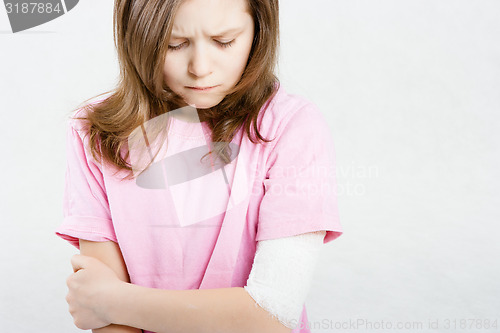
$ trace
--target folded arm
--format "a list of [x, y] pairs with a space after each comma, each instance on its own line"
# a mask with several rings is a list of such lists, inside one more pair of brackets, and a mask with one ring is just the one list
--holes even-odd
[[[229, 288], [193, 290], [161, 290], [123, 283], [119, 291], [109, 307], [108, 315], [112, 322], [156, 332], [181, 333], [254, 333], [290, 333], [293, 327], [298, 321], [310, 285], [320, 246], [323, 242], [325, 231], [309, 233], [305, 237], [299, 236], [259, 242], [251, 273], [246, 288], [237, 287]], [[266, 258], [271, 257], [270, 262]]]
[[[130, 280], [127, 269], [120, 250], [118, 244], [112, 241], [102, 242], [95, 242], [79, 239], [80, 250], [80, 254], [88, 256], [98, 259], [107, 265], [116, 273], [120, 280], [130, 283]], [[102, 328], [92, 330], [93, 333], [142, 333], [142, 330], [137, 328], [123, 325], [112, 324]]]

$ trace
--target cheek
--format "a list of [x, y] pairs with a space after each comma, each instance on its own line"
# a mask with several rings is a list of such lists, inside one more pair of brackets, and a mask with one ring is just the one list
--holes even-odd
[[177, 65], [176, 64], [174, 59], [169, 59], [167, 62], [167, 59], [164, 63], [163, 70], [164, 78], [167, 82], [172, 81], [175, 79], [176, 75], [176, 69], [177, 71], [179, 70], [179, 66]]
[[235, 67], [236, 65], [241, 71], [242, 73], [245, 68], [248, 61], [249, 55], [251, 51], [252, 43], [252, 39], [248, 39], [245, 43], [245, 47], [241, 48], [238, 53], [237, 57], [234, 58]]
[[246, 66], [248, 60], [249, 52], [247, 49], [238, 50], [238, 52], [236, 52], [228, 59], [226, 59], [225, 66], [230, 69], [230, 70], [235, 76], [242, 73], [244, 70]]

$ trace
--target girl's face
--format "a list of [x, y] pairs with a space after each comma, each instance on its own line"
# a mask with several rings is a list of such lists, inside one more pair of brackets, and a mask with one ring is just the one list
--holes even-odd
[[226, 92], [237, 84], [246, 66], [254, 37], [254, 22], [248, 8], [247, 0], [186, 0], [181, 5], [174, 19], [174, 23], [163, 70], [165, 83], [173, 91], [184, 98], [187, 103], [200, 109], [209, 108], [218, 104], [226, 97]]

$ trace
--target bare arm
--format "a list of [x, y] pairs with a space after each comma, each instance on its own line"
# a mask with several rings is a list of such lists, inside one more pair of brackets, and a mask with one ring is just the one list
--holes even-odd
[[109, 310], [109, 315], [111, 322], [141, 327], [146, 330], [161, 333], [282, 333], [291, 333], [291, 329], [286, 327], [264, 309], [257, 305], [250, 295], [241, 287], [213, 289], [171, 290], [155, 289], [127, 283], [123, 283], [121, 289], [117, 294], [117, 298], [110, 301]]
[[[80, 249], [80, 254], [93, 257], [100, 260], [111, 268], [116, 273], [120, 280], [130, 283], [130, 279], [128, 273], [121, 251], [117, 243], [111, 241], [101, 242], [95, 242], [79, 239]], [[93, 333], [140, 333], [143, 331], [137, 328], [121, 325], [112, 324], [102, 328], [92, 330]]]

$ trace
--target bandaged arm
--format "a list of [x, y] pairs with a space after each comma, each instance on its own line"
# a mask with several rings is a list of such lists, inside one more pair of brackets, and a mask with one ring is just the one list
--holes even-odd
[[303, 308], [304, 303], [312, 283], [312, 279], [326, 232], [324, 230], [287, 237], [257, 242], [256, 251], [253, 264], [247, 283], [244, 288], [256, 303], [255, 306], [259, 306], [266, 310], [271, 316], [277, 319], [285, 326], [292, 329], [297, 327]]

